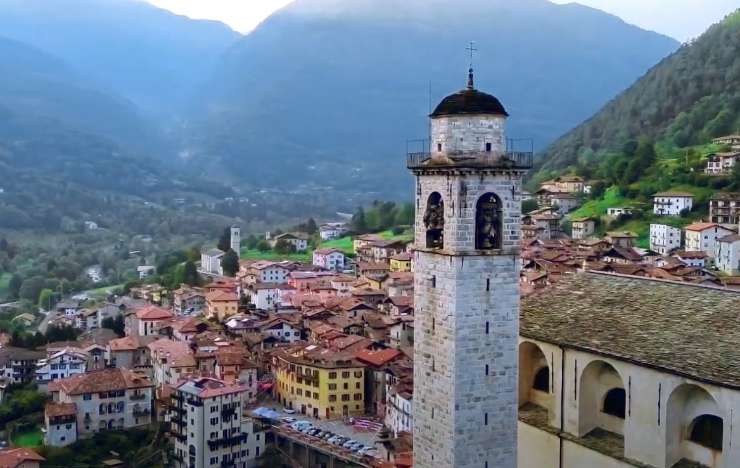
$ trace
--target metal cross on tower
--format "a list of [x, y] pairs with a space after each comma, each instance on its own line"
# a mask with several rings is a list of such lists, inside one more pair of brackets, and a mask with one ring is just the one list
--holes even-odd
[[474, 41], [470, 41], [470, 45], [465, 49], [470, 52], [470, 67], [472, 70], [473, 66], [474, 53], [479, 50], [475, 47], [475, 43]]
[[470, 65], [468, 79], [468, 83], [467, 87], [471, 90], [474, 89], [474, 78], [473, 63], [474, 53], [478, 50], [475, 46], [475, 42], [470, 40], [470, 45], [466, 48], [470, 53]]

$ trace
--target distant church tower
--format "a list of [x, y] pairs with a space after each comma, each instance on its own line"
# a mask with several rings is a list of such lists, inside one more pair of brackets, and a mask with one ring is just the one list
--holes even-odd
[[241, 241], [240, 228], [237, 226], [231, 226], [230, 243], [230, 248], [240, 257], [240, 249]]
[[431, 115], [430, 153], [408, 154], [407, 165], [416, 178], [415, 260], [414, 413], [414, 466], [418, 468], [515, 468], [517, 461], [517, 390], [519, 297], [521, 185], [522, 177], [532, 162], [532, 153], [508, 153], [504, 131], [507, 112], [497, 98], [476, 90], [471, 65], [467, 88], [445, 98]]

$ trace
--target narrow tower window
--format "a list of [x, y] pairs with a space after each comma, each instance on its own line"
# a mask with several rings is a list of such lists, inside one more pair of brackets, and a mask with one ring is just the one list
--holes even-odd
[[485, 375], [488, 376], [489, 374], [489, 366], [487, 363], [485, 366]]
[[490, 278], [487, 278], [486, 281], [486, 291], [490, 291]]
[[485, 330], [486, 334], [489, 334], [490, 330], [490, 323], [487, 321], [485, 325]]
[[475, 236], [476, 249], [483, 250], [500, 249], [502, 244], [502, 204], [498, 196], [492, 193], [487, 193], [478, 200], [476, 207], [476, 238]]
[[488, 413], [484, 413], [484, 425], [488, 425]]
[[437, 150], [438, 152], [442, 152], [442, 145], [443, 144], [439, 143], [437, 145]]
[[426, 247], [431, 248], [440, 249], [444, 247], [444, 205], [442, 197], [438, 192], [434, 192], [429, 196], [423, 220], [426, 230]]
[[486, 152], [491, 152], [492, 150], [492, 143], [488, 142], [485, 144], [485, 148]]
[[431, 282], [432, 288], [436, 288], [436, 276], [432, 276]]

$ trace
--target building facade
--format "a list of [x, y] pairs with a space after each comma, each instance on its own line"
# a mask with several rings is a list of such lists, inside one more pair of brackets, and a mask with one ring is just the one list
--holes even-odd
[[466, 467], [512, 468], [516, 466], [517, 438], [516, 413], [517, 338], [519, 299], [519, 255], [522, 175], [531, 165], [531, 154], [507, 152], [504, 130], [507, 113], [497, 98], [474, 89], [472, 68], [467, 88], [444, 99], [431, 115], [431, 153], [410, 154], [406, 162], [416, 179], [416, 208], [414, 254], [414, 299], [415, 309], [413, 417], [414, 431], [414, 465], [422, 468], [443, 466]]
[[714, 223], [725, 224], [731, 224], [735, 225], [740, 224], [740, 192], [720, 192], [712, 196], [709, 203], [709, 211], [710, 221]]
[[680, 216], [683, 211], [686, 210], [690, 211], [693, 206], [693, 195], [689, 193], [679, 192], [663, 192], [654, 194], [653, 199], [654, 206], [653, 208], [654, 214], [661, 216]]
[[662, 255], [668, 255], [674, 250], [679, 249], [681, 246], [682, 230], [678, 228], [662, 224], [650, 224], [650, 250], [651, 250]]
[[713, 258], [715, 254], [717, 239], [734, 233], [733, 231], [716, 223], [695, 223], [685, 227], [685, 250], [692, 252], [704, 252], [708, 256]]
[[265, 443], [264, 434], [258, 431], [254, 421], [244, 415], [244, 408], [247, 402], [246, 387], [212, 378], [199, 378], [184, 381], [177, 386], [173, 394], [170, 415], [171, 432], [174, 439], [174, 466], [178, 468], [204, 468], [218, 466], [227, 466], [235, 468], [249, 468], [257, 465], [256, 460], [264, 451]]
[[740, 235], [736, 234], [733, 234], [717, 239], [715, 253], [715, 263], [717, 268], [728, 275], [733, 275], [740, 274]]

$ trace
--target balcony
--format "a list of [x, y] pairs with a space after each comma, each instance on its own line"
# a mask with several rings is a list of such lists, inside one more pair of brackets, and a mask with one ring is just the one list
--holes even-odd
[[216, 450], [221, 447], [229, 447], [241, 444], [247, 442], [247, 434], [241, 434], [235, 436], [217, 439], [207, 441], [209, 446], [210, 450]]
[[133, 411], [133, 415], [139, 417], [143, 416], [147, 416], [151, 413], [150, 412], [148, 408], [134, 408]]
[[130, 400], [142, 400], [146, 399], [148, 395], [143, 393], [136, 393], [130, 395]]
[[452, 154], [448, 155], [452, 161], [448, 163], [432, 163], [431, 153], [425, 152], [407, 153], [407, 169], [418, 169], [440, 167], [467, 167], [520, 169], [522, 170], [531, 169], [533, 165], [534, 156], [533, 152], [521, 152], [509, 151], [495, 156], [491, 153], [482, 152], [478, 153]]

